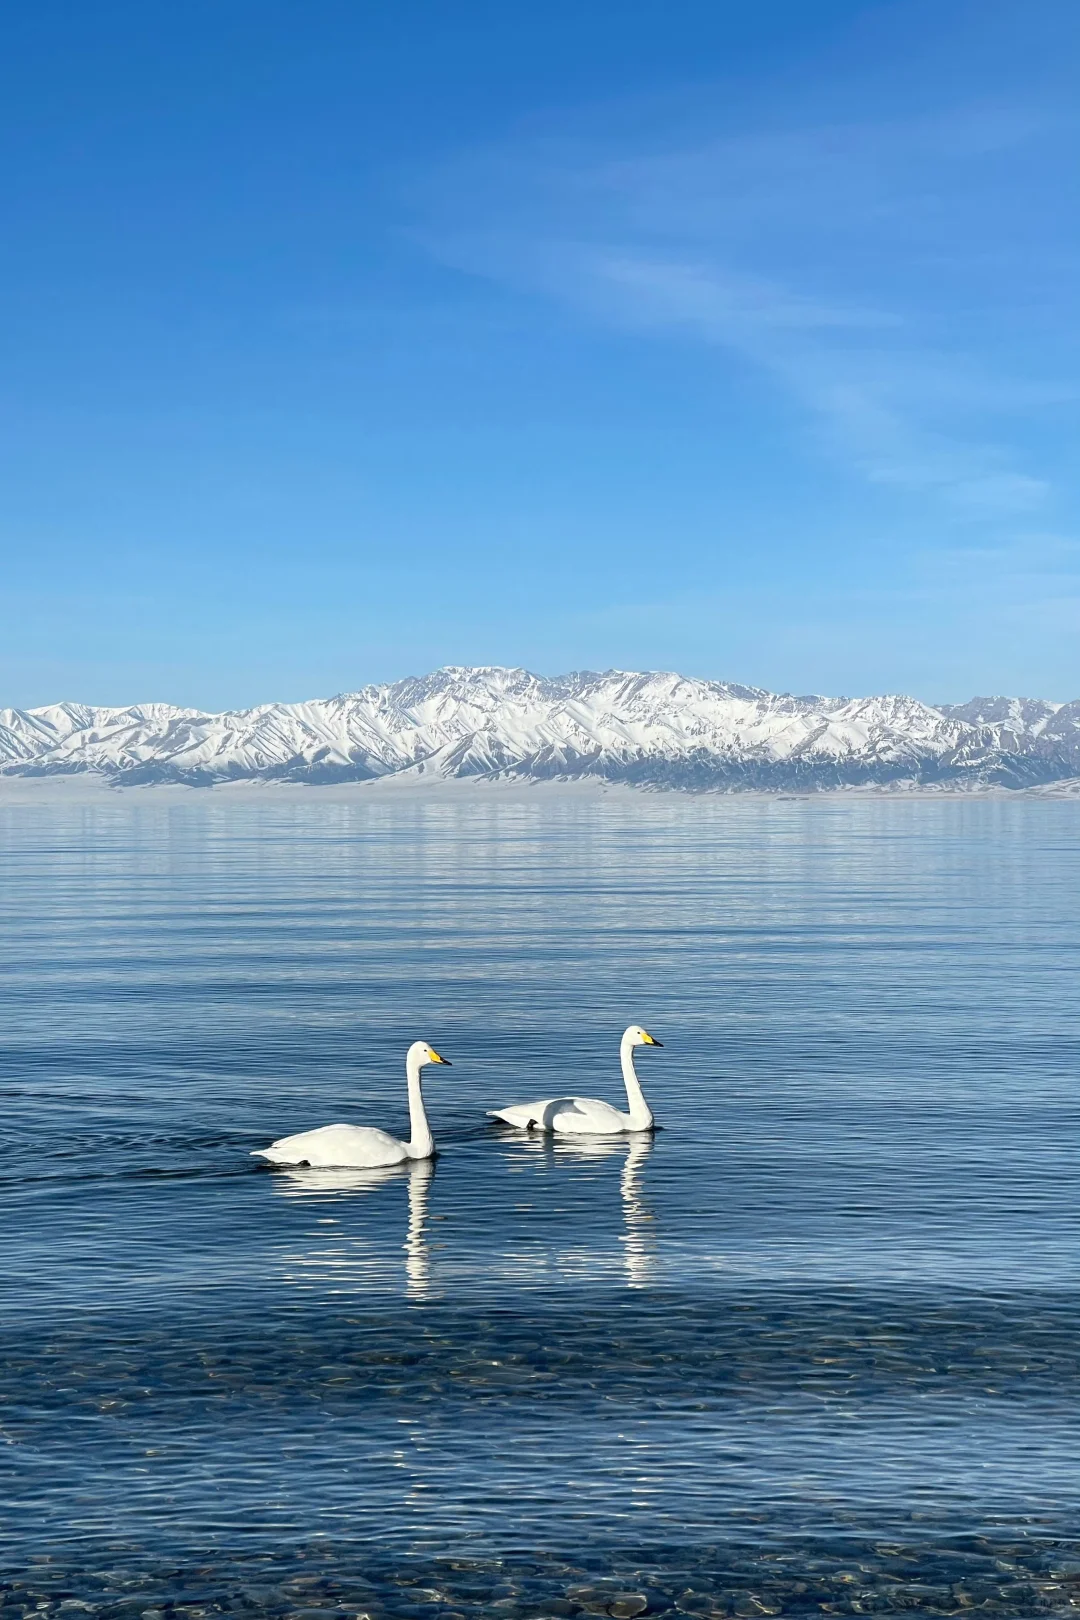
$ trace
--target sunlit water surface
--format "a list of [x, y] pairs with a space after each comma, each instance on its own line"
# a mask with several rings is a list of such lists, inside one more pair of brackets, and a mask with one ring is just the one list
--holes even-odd
[[[148, 790], [85, 803], [0, 804], [0, 1188], [5, 1226], [0, 1337], [1, 1613], [392, 1615], [616, 1616], [966, 1610], [1022, 1615], [1080, 1607], [1080, 853], [1074, 804], [1015, 800], [753, 799], [305, 793], [163, 794]], [[404, 1049], [422, 1035], [454, 1061], [426, 1078], [439, 1162], [381, 1176], [271, 1172], [248, 1155], [277, 1135], [344, 1117], [405, 1131]], [[619, 1099], [618, 1034], [639, 1019], [666, 1044], [638, 1064], [662, 1129], [653, 1140], [584, 1144], [515, 1139], [484, 1121], [485, 1108], [570, 1089]]]

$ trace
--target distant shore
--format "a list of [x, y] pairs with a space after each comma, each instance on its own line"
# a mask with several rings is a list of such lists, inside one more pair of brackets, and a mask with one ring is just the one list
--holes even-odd
[[1080, 776], [1026, 788], [944, 783], [939, 785], [907, 782], [799, 790], [734, 789], [689, 791], [677, 788], [640, 787], [591, 777], [537, 780], [473, 776], [450, 778], [418, 775], [411, 772], [364, 781], [314, 784], [261, 778], [244, 778], [201, 785], [168, 782], [131, 784], [90, 773], [40, 776], [0, 775], [0, 806], [195, 801], [202, 799], [243, 804], [262, 801], [349, 802], [395, 799], [461, 801], [465, 799], [514, 800], [559, 798], [592, 801], [614, 798], [624, 802], [661, 797], [684, 801], [834, 801], [838, 799], [1030, 799], [1080, 799]]

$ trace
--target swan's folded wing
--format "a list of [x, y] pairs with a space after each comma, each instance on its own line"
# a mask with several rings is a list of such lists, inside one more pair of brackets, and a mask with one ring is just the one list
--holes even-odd
[[375, 1168], [402, 1162], [408, 1157], [405, 1144], [388, 1133], [376, 1128], [334, 1124], [280, 1139], [264, 1150], [259, 1150], [254, 1154], [278, 1165], [308, 1165], [314, 1168], [327, 1167]]
[[511, 1105], [503, 1109], [488, 1111], [488, 1116], [520, 1129], [537, 1128], [546, 1128], [543, 1122], [548, 1111], [567, 1099], [548, 1099], [525, 1104]]
[[567, 1134], [616, 1134], [628, 1129], [628, 1118], [603, 1100], [564, 1096], [510, 1107], [489, 1113], [489, 1117], [495, 1118], [519, 1129], [536, 1129]]

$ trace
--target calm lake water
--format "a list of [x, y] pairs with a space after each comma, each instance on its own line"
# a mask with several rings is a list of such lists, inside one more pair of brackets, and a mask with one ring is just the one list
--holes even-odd
[[[0, 1189], [5, 1227], [0, 1334], [0, 1614], [408, 1616], [734, 1615], [883, 1612], [1076, 1613], [1080, 1591], [1080, 807], [1061, 801], [834, 798], [811, 801], [646, 796], [162, 793], [147, 790], [79, 803], [0, 802]], [[455, 1064], [426, 1074], [438, 1164], [368, 1179], [270, 1171], [247, 1155], [280, 1134], [342, 1118], [405, 1130], [404, 1050], [423, 1036]], [[552, 1145], [501, 1134], [484, 1109], [570, 1089], [620, 1099], [617, 1038], [632, 1019], [666, 1043], [638, 1065], [662, 1129], [652, 1141]]]

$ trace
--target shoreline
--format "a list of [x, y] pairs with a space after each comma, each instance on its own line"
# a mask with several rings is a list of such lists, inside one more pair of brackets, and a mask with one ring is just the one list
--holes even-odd
[[313, 783], [251, 777], [205, 784], [166, 782], [132, 784], [88, 773], [40, 776], [0, 775], [0, 806], [188, 802], [204, 799], [219, 803], [290, 802], [374, 802], [391, 800], [512, 801], [558, 799], [594, 802], [609, 798], [624, 802], [661, 798], [684, 802], [823, 802], [877, 800], [987, 801], [1080, 800], [1080, 776], [1019, 789], [992, 785], [901, 783], [849, 785], [808, 789], [715, 788], [698, 790], [607, 781], [591, 777], [541, 780], [470, 777], [424, 777], [410, 772], [355, 782]]

